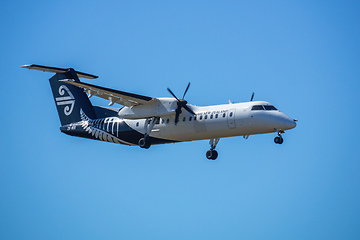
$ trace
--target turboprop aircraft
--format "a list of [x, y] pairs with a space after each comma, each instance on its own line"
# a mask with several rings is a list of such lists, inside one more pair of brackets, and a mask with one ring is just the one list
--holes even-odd
[[[253, 101], [254, 93], [252, 96], [250, 102], [234, 103], [201, 107], [189, 104], [184, 98], [190, 86], [190, 82], [180, 100], [169, 88], [167, 89], [174, 98], [155, 98], [107, 88], [87, 83], [80, 82], [79, 78], [94, 79], [98, 76], [77, 71], [71, 68], [61, 68], [44, 66], [33, 64], [21, 67], [55, 73], [55, 75], [49, 79], [53, 95], [61, 123], [60, 131], [68, 135], [140, 147], [147, 149], [152, 145], [179, 142], [210, 139], [210, 149], [206, 153], [206, 157], [210, 160], [214, 160], [218, 157], [218, 153], [215, 149], [220, 139], [225, 137], [242, 136], [247, 139], [250, 135], [270, 133], [278, 133], [273, 142], [277, 144], [283, 144], [282, 132], [296, 127], [296, 121], [275, 108], [271, 103], [263, 101]], [[116, 108], [93, 106], [89, 99], [93, 95], [110, 101], [109, 107], [116, 103], [124, 106], [121, 108]]]

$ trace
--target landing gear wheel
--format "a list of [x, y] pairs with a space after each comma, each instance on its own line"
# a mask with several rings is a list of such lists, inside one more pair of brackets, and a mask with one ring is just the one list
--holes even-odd
[[150, 139], [147, 137], [143, 137], [145, 138], [141, 138], [138, 143], [141, 148], [143, 148], [147, 149], [151, 146]]
[[283, 142], [283, 138], [278, 136], [274, 138], [274, 142], [277, 144], [282, 144]]
[[218, 156], [218, 152], [215, 150], [208, 150], [206, 153], [206, 155], [207, 159], [211, 160], [215, 160]]

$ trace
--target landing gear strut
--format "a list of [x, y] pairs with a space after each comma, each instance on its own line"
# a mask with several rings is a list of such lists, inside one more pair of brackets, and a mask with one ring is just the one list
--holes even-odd
[[145, 125], [145, 132], [144, 137], [139, 140], [138, 145], [142, 148], [148, 149], [151, 145], [151, 143], [150, 139], [149, 134], [153, 128], [157, 119], [156, 117], [152, 117], [150, 120], [150, 118], [146, 120]]
[[221, 138], [216, 138], [214, 139], [210, 139], [210, 142], [209, 143], [211, 146], [210, 150], [207, 151], [206, 154], [207, 159], [211, 160], [215, 160], [218, 156], [218, 152], [215, 149], [215, 148], [218, 143], [220, 139]]
[[282, 144], [283, 143], [283, 139], [281, 135], [281, 134], [285, 132], [281, 130], [282, 131], [278, 131], [278, 136], [274, 138], [274, 142], [277, 144]]

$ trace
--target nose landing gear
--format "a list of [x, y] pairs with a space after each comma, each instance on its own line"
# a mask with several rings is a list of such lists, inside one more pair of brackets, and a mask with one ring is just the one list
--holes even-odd
[[282, 144], [283, 143], [283, 139], [281, 135], [281, 134], [285, 132], [281, 130], [279, 131], [278, 132], [278, 136], [274, 138], [274, 142], [277, 144]]
[[211, 146], [210, 150], [207, 151], [206, 154], [207, 159], [212, 160], [213, 160], [217, 159], [218, 155], [218, 153], [215, 149], [215, 148], [218, 143], [220, 139], [221, 138], [216, 138], [214, 139], [210, 139], [210, 142], [209, 143]]

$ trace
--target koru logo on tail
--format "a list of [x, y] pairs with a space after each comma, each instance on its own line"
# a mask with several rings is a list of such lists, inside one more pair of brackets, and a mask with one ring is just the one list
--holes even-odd
[[[65, 85], [61, 85], [59, 88], [59, 94], [63, 97], [59, 97], [55, 98], [57, 106], [58, 105], [66, 105], [64, 109], [64, 111], [65, 115], [69, 116], [72, 112], [75, 104], [75, 99], [73, 95], [70, 91]], [[67, 92], [67, 96], [65, 95]]]

